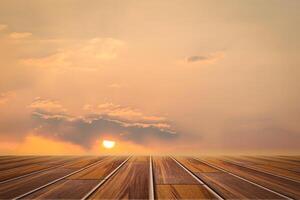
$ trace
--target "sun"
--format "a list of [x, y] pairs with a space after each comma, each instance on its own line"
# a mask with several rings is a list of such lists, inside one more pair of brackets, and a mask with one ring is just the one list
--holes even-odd
[[102, 144], [104, 147], [105, 148], [110, 149], [114, 147], [115, 145], [115, 141], [107, 140], [103, 140]]

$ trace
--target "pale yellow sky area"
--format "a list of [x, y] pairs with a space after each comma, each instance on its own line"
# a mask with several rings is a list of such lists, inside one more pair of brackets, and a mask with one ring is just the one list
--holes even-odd
[[[300, 25], [300, 2], [296, 0], [285, 1], [277, 0], [264, 1], [258, 0], [111, 0], [42, 0], [1, 0], [0, 8], [0, 154], [126, 154], [171, 153], [175, 154], [244, 153], [298, 153], [300, 140], [300, 82]], [[115, 140], [116, 144], [114, 148], [106, 149], [101, 146], [103, 140]]]

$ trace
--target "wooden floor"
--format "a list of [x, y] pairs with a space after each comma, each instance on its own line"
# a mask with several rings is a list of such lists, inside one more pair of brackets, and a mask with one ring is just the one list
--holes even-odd
[[83, 156], [79, 157], [73, 156], [0, 156], [0, 199], [300, 199], [300, 156], [261, 156], [253, 157], [249, 156], [235, 157], [226, 156], [222, 157], [207, 157], [135, 156]]

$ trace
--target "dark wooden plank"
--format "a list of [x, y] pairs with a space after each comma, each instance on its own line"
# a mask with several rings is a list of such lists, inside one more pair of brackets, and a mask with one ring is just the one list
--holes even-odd
[[49, 171], [31, 176], [23, 179], [10, 182], [3, 184], [0, 185], [0, 199], [14, 198], [20, 195], [50, 182], [69, 173], [73, 172], [72, 171], [71, 169], [65, 169], [61, 168], [59, 169], [49, 170]]
[[[81, 158], [74, 160], [70, 161], [71, 165], [69, 164], [64, 165], [54, 169], [52, 169], [36, 174], [17, 180], [6, 183], [0, 185], [0, 199], [13, 198], [41, 186], [66, 175], [77, 170], [79, 168], [71, 168], [68, 166], [77, 166], [78, 162], [81, 167], [84, 167], [92, 163], [97, 161], [97, 158], [95, 161], [95, 157], [91, 157], [89, 158]], [[82, 165], [82, 160], [84, 160], [85, 165]], [[98, 156], [98, 160], [103, 158], [99, 157]]]
[[94, 199], [148, 199], [149, 193], [149, 159], [147, 158], [133, 157], [112, 177], [97, 190], [91, 198]]
[[219, 194], [226, 199], [280, 199], [283, 198], [279, 196], [266, 190], [247, 182], [240, 179], [229, 174], [222, 172], [217, 172], [213, 173], [196, 173], [196, 175], [212, 188]]
[[37, 165], [50, 163], [56, 161], [61, 160], [61, 158], [53, 157], [53, 156], [51, 157], [35, 157], [31, 159], [21, 160], [21, 161], [19, 160], [15, 161], [15, 162], [3, 164], [0, 165], [0, 168], [1, 174], [3, 170], [6, 170], [20, 167], [33, 165]]
[[11, 156], [4, 158], [0, 160], [0, 165], [12, 163], [22, 161], [24, 160], [28, 160], [36, 158], [36, 156]]
[[53, 166], [53, 162], [55, 162], [56, 167], [65, 163], [73, 163], [70, 161], [75, 161], [79, 159], [80, 158], [71, 158], [65, 159], [55, 160], [55, 158], [51, 158], [50, 160], [41, 162], [34, 162], [37, 164], [25, 164], [27, 165], [11, 168], [13, 169], [2, 170], [0, 174], [0, 181], [2, 181], [20, 176], [24, 175], [41, 170], [44, 170], [49, 168]]
[[214, 195], [209, 192], [203, 185], [156, 185], [156, 199], [216, 199]]
[[216, 169], [211, 167], [210, 166], [203, 163], [195, 159], [188, 157], [176, 157], [177, 162], [178, 161], [186, 167], [191, 171], [194, 172], [217, 172], [220, 171]]
[[99, 163], [76, 174], [70, 177], [56, 183], [50, 186], [36, 192], [26, 197], [26, 199], [31, 199], [35, 198], [42, 199], [46, 198], [49, 199], [81, 199], [94, 187], [104, 178], [124, 161], [127, 157], [116, 157], [110, 156], [112, 157], [104, 157]]
[[292, 163], [300, 164], [300, 156], [277, 156], [279, 159], [294, 162]]
[[280, 168], [281, 168], [292, 171], [300, 173], [300, 166], [298, 164], [287, 162], [289, 161], [283, 161], [279, 159], [263, 157], [247, 157], [247, 159], [252, 160], [255, 162], [259, 161], [263, 164], [268, 164], [266, 165], [274, 166]]
[[64, 168], [71, 169], [79, 169], [85, 166], [97, 161], [101, 159], [103, 159], [103, 157], [93, 156], [85, 156], [87, 157], [82, 157], [79, 161], [65, 165]]
[[115, 157], [112, 156], [104, 158], [99, 164], [98, 164], [90, 168], [76, 174], [68, 178], [69, 179], [101, 179], [105, 178], [108, 174], [120, 165], [127, 157]]
[[166, 157], [154, 157], [153, 160], [153, 167], [155, 184], [200, 184], [191, 176], [181, 167], [173, 160], [169, 157], [164, 156]]
[[207, 161], [222, 168], [227, 170], [244, 178], [251, 181], [259, 184], [265, 187], [278, 192], [285, 195], [293, 198], [298, 199], [300, 198], [300, 184], [296, 182], [295, 182], [268, 174], [254, 170], [235, 165], [219, 159], [214, 158], [212, 159], [204, 159]]
[[26, 197], [25, 199], [81, 199], [101, 181], [99, 180], [71, 180], [65, 179], [61, 181], [44, 189], [38, 191]]
[[37, 165], [31, 165], [19, 167], [11, 169], [3, 170], [0, 173], [0, 181], [2, 181], [13, 178], [30, 173], [40, 170], [46, 169], [47, 167], [48, 166], [44, 166], [36, 164]]
[[251, 159], [251, 164], [249, 164], [249, 159], [245, 158], [239, 158], [231, 157], [230, 156], [229, 161], [233, 161], [238, 163], [242, 165], [249, 166], [252, 168], [257, 169], [255, 170], [263, 171], [285, 177], [300, 181], [300, 172], [296, 172], [292, 170], [289, 170], [286, 168], [284, 162], [282, 165], [282, 163], [276, 166], [275, 166], [270, 162], [263, 160], [261, 160]]

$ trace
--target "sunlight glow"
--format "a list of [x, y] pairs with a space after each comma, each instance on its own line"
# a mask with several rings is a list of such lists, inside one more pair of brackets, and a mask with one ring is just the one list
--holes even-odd
[[114, 147], [115, 145], [115, 141], [105, 140], [103, 140], [102, 144], [105, 148], [110, 149]]

